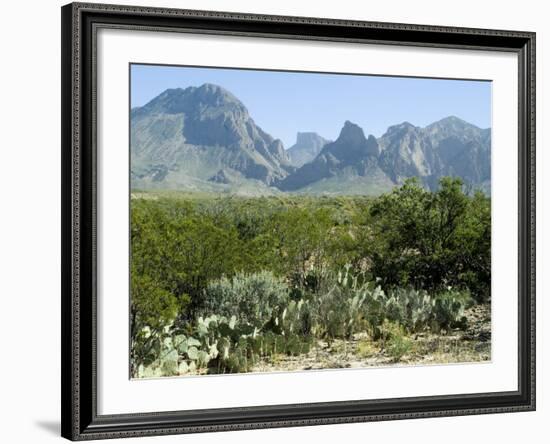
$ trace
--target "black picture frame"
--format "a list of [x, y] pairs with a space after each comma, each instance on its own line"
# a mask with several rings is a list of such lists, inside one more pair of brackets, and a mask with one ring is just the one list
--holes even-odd
[[[526, 411], [535, 410], [535, 33], [526, 32], [294, 17], [78, 3], [62, 6], [62, 79], [62, 194], [62, 436], [71, 440], [80, 440], [277, 427]], [[518, 391], [372, 400], [161, 412], [102, 416], [97, 413], [96, 346], [96, 150], [95, 32], [101, 27], [154, 30], [333, 41], [513, 52], [517, 55], [519, 70], [519, 137], [518, 142], [519, 188], [518, 349]]]

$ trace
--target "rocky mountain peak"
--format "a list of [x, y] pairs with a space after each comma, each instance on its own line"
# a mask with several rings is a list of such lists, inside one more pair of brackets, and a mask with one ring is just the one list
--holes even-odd
[[315, 132], [298, 132], [297, 135], [296, 143], [288, 149], [286, 153], [290, 161], [294, 166], [299, 167], [315, 158], [329, 141], [325, 139]]
[[296, 144], [299, 144], [305, 146], [312, 146], [319, 143], [320, 141], [326, 143], [326, 140], [314, 132], [298, 132], [297, 135], [296, 140]]
[[356, 124], [346, 120], [339, 136], [335, 142], [327, 144], [323, 149], [322, 153], [329, 153], [340, 161], [346, 164], [356, 164], [360, 163], [368, 157], [372, 157], [377, 158], [380, 153], [380, 148], [378, 142], [374, 136], [370, 135], [366, 138], [362, 128]]
[[131, 141], [134, 165], [138, 165], [139, 174], [143, 177], [148, 177], [152, 164], [164, 164], [169, 172], [167, 178], [175, 184], [188, 182], [187, 176], [224, 183], [229, 173], [237, 172], [247, 179], [255, 179], [268, 184], [275, 180], [285, 177], [292, 169], [281, 141], [275, 139], [260, 128], [252, 119], [243, 103], [227, 90], [217, 85], [206, 83], [198, 87], [176, 88], [166, 90], [143, 107], [134, 108], [131, 113], [132, 126]]
[[389, 127], [384, 135], [385, 136], [390, 136], [390, 137], [394, 136], [399, 137], [409, 132], [415, 131], [418, 128], [409, 122], [406, 121], [399, 124], [393, 125]]
[[452, 115], [441, 119], [437, 121], [430, 125], [429, 126], [442, 125], [463, 126], [461, 127], [467, 126], [471, 126], [473, 125], [469, 123], [457, 117], [457, 116]]
[[195, 89], [192, 92], [200, 102], [207, 106], [223, 106], [232, 105], [243, 110], [247, 110], [240, 100], [227, 90], [220, 86], [214, 84], [206, 83]]
[[132, 115], [165, 113], [166, 114], [196, 113], [207, 110], [216, 110], [217, 113], [234, 113], [247, 117], [248, 113], [246, 107], [231, 93], [225, 89], [217, 85], [205, 83], [199, 87], [175, 88], [171, 88], [164, 91], [142, 107], [137, 107], [132, 110]]
[[431, 141], [438, 143], [446, 139], [452, 138], [462, 142], [474, 140], [484, 143], [488, 141], [488, 135], [490, 138], [490, 131], [484, 130], [455, 116], [449, 116], [427, 126], [424, 130], [426, 134], [433, 140]]
[[354, 145], [358, 145], [362, 144], [366, 142], [366, 138], [362, 128], [356, 124], [349, 121], [345, 121], [344, 125], [336, 142], [340, 144]]

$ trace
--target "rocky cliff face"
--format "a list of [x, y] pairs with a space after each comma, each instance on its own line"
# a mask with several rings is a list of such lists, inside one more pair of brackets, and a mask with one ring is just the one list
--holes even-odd
[[[168, 89], [144, 106], [131, 110], [131, 132], [132, 178], [137, 186], [154, 186], [155, 182], [163, 182], [163, 186], [172, 187], [185, 186], [191, 178], [206, 180], [225, 168], [240, 174], [247, 179], [255, 179], [268, 185], [287, 176], [293, 169], [280, 140], [275, 139], [257, 126], [242, 103], [228, 91], [216, 85], [204, 84], [200, 88]], [[161, 177], [156, 173], [159, 169], [165, 172]]]
[[425, 132], [431, 143], [437, 150], [437, 159], [434, 174], [436, 176], [458, 176], [468, 183], [481, 186], [485, 189], [490, 186], [491, 170], [491, 130], [479, 128], [455, 117], [449, 117], [426, 127]]
[[314, 132], [298, 132], [296, 143], [287, 150], [287, 154], [291, 163], [296, 167], [301, 167], [302, 165], [311, 161], [319, 154], [321, 150], [329, 141]]
[[416, 176], [421, 178], [427, 186], [435, 188], [440, 177], [445, 176], [458, 176], [471, 185], [485, 187], [491, 176], [491, 134], [489, 129], [481, 129], [456, 117], [451, 116], [434, 123], [424, 128], [416, 127], [408, 123], [390, 127], [387, 131], [379, 140], [382, 151], [380, 157], [380, 166], [394, 182], [400, 183], [406, 178]]
[[381, 168], [395, 183], [399, 183], [409, 177], [418, 176], [422, 177], [432, 174], [431, 165], [431, 158], [433, 155], [429, 141], [423, 136], [422, 129], [414, 126], [407, 122], [389, 127], [386, 133], [380, 138], [381, 151], [379, 162]]

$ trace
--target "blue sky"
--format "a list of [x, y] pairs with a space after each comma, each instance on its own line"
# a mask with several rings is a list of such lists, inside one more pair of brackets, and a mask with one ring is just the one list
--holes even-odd
[[452, 114], [482, 128], [491, 127], [491, 83], [486, 81], [435, 79], [306, 73], [230, 69], [145, 65], [132, 64], [131, 69], [131, 107], [142, 106], [168, 88], [183, 88], [210, 83], [218, 84], [231, 92], [242, 101], [257, 124], [274, 137], [282, 140], [286, 148], [294, 144], [297, 132], [313, 131], [328, 139], [335, 140], [345, 121], [349, 120], [361, 126], [367, 135], [381, 136], [390, 125], [407, 121], [418, 126], [424, 126]]

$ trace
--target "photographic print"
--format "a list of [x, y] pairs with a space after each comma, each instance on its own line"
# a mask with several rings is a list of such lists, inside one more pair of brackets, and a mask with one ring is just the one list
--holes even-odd
[[181, 66], [130, 64], [130, 74], [130, 374], [131, 378], [181, 377], [232, 373], [305, 371], [402, 365], [437, 365], [491, 361], [491, 81]]
[[536, 87], [535, 32], [379, 22], [115, 5], [73, 3], [62, 7], [61, 48], [61, 252], [61, 434], [70, 440], [85, 440], [531, 411], [536, 409], [536, 300], [535, 183]]

